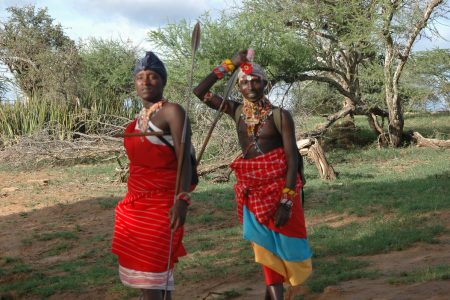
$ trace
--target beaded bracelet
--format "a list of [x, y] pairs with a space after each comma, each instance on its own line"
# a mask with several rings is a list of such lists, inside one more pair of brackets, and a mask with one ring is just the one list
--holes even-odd
[[191, 203], [191, 197], [190, 193], [186, 192], [182, 192], [178, 194], [176, 198], [177, 198], [177, 200], [185, 201], [189, 206]]
[[208, 103], [212, 98], [213, 97], [213, 93], [210, 91], [208, 91], [204, 96], [202, 100], [204, 103]]
[[235, 66], [230, 59], [226, 59], [222, 62], [222, 66], [224, 64], [227, 66], [228, 72], [233, 72], [235, 70]]
[[291, 199], [287, 198], [286, 199], [285, 197], [280, 200], [280, 205], [281, 205], [289, 209], [291, 209], [293, 205], [293, 201]]
[[296, 194], [295, 191], [287, 187], [286, 187], [282, 189], [282, 194], [280, 202], [280, 204], [289, 209], [293, 206], [293, 199]]
[[229, 59], [225, 59], [222, 63], [214, 68], [213, 69], [212, 71], [214, 72], [218, 79], [222, 79], [225, 73], [230, 73], [234, 71], [235, 67], [231, 60]]
[[295, 191], [287, 187], [285, 187], [284, 189], [283, 187], [282, 193], [285, 194], [290, 195], [288, 196], [293, 196], [297, 193]]

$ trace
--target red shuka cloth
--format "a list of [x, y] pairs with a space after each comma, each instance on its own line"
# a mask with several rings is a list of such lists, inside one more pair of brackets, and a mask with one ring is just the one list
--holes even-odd
[[248, 210], [253, 213], [257, 221], [274, 231], [293, 237], [299, 237], [306, 238], [306, 230], [303, 209], [301, 206], [300, 189], [303, 185], [299, 175], [297, 175], [295, 190], [296, 194], [293, 199], [292, 214], [287, 224], [281, 227], [275, 227], [273, 217], [278, 207], [280, 199], [282, 194], [282, 190], [285, 186], [286, 180], [287, 164], [284, 149], [280, 147], [262, 155], [249, 159], [245, 159], [241, 157], [232, 162], [230, 166], [235, 172], [237, 182], [234, 187], [239, 219], [242, 224], [243, 208], [244, 204]]
[[[176, 177], [177, 161], [174, 151], [167, 146], [152, 143], [145, 137], [126, 137], [124, 143], [130, 163], [128, 183], [128, 191], [125, 197], [116, 207], [115, 224], [112, 245], [112, 252], [118, 255], [119, 264], [124, 267], [135, 270], [149, 272], [165, 272], [167, 268], [170, 238], [170, 225], [169, 212], [173, 204]], [[170, 268], [173, 268], [173, 264], [178, 261], [178, 257], [187, 255], [182, 242], [184, 228], [179, 228], [173, 235], [173, 247]], [[136, 119], [126, 129], [125, 133], [140, 132], [135, 129]]]

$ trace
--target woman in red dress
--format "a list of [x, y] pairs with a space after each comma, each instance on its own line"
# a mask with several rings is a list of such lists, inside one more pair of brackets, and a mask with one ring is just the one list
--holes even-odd
[[157, 131], [165, 132], [163, 136], [143, 136], [125, 137], [124, 144], [130, 163], [128, 183], [128, 191], [125, 197], [116, 207], [114, 234], [112, 244], [112, 252], [118, 256], [120, 278], [123, 284], [143, 291], [143, 299], [163, 299], [167, 290], [166, 299], [171, 299], [170, 291], [174, 290], [173, 268], [179, 257], [187, 254], [182, 244], [183, 228], [190, 199], [191, 184], [190, 135], [189, 121], [187, 124], [183, 163], [181, 171], [180, 193], [174, 198], [177, 173], [177, 159], [180, 155], [184, 121], [186, 112], [180, 105], [168, 102], [163, 96], [167, 75], [164, 65], [153, 52], [147, 52], [144, 58], [137, 62], [134, 72], [134, 80], [137, 93], [142, 100], [144, 106], [138, 116], [126, 129], [126, 133]]

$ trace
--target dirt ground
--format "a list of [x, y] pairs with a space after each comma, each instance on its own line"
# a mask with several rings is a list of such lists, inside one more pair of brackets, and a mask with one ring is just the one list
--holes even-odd
[[[83, 169], [82, 165], [75, 175], [67, 174], [60, 169], [28, 172], [0, 172], [0, 258], [13, 257], [22, 257], [24, 263], [29, 264], [38, 269], [76, 257], [83, 253], [83, 241], [96, 244], [103, 251], [108, 252], [113, 226], [113, 207], [103, 207], [109, 201], [117, 201], [125, 193], [125, 186], [112, 182], [113, 178], [99, 176], [96, 182], [86, 180], [81, 176]], [[420, 267], [446, 265], [450, 264], [450, 237], [448, 233], [439, 237], [440, 243], [432, 244], [417, 244], [405, 250], [370, 256], [360, 257], [370, 262], [370, 268], [379, 271], [382, 275], [373, 280], [366, 279], [346, 281], [326, 288], [322, 294], [313, 294], [304, 288], [300, 288], [293, 292], [297, 295], [304, 295], [296, 298], [305, 300], [376, 299], [450, 299], [450, 281], [433, 281], [410, 284], [389, 284], [388, 279], [391, 275], [409, 271]], [[223, 299], [223, 293], [232, 289], [239, 291], [241, 296], [234, 298], [243, 300], [264, 299], [264, 288], [262, 275], [258, 273], [246, 280], [231, 276], [226, 278], [213, 278], [209, 281], [187, 286], [182, 284], [178, 285], [173, 299]], [[55, 241], [42, 239], [37, 242], [29, 240], [43, 232], [72, 231], [78, 229], [79, 242], [59, 255], [45, 255], [54, 245]], [[364, 222], [364, 218], [336, 214], [323, 216], [308, 221], [308, 228], [321, 224], [337, 227], [356, 221]], [[115, 299], [110, 289], [101, 287], [81, 294], [72, 294], [54, 295], [50, 299]], [[450, 230], [450, 212], [440, 212], [439, 217], [446, 228]], [[0, 284], [8, 282], [21, 280], [20, 276], [0, 279]]]

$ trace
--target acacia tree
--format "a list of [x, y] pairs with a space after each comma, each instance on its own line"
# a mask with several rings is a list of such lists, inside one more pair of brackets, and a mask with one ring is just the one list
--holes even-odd
[[[376, 115], [389, 117], [389, 138], [391, 145], [398, 147], [401, 143], [403, 124], [401, 94], [399, 83], [400, 76], [410, 54], [413, 43], [419, 35], [435, 17], [447, 13], [445, 9], [436, 10], [437, 6], [445, 2], [444, 0], [425, 1], [413, 0], [342, 0], [330, 1], [308, 0], [301, 1], [283, 0], [245, 0], [244, 9], [273, 20], [278, 20], [295, 33], [304, 37], [310, 48], [315, 50], [314, 56], [315, 62], [310, 69], [301, 70], [301, 72], [290, 74], [291, 80], [324, 82], [344, 96], [344, 104], [342, 110], [329, 116], [322, 128], [312, 134], [320, 134], [336, 120], [348, 114], [367, 114], [369, 123], [374, 131], [379, 134], [383, 142], [388, 143], [383, 128], [378, 122]], [[369, 82], [364, 82], [360, 72], [376, 68], [381, 60], [385, 72], [380, 74], [384, 79], [383, 85], [385, 105], [364, 93], [375, 87]], [[382, 108], [387, 104], [388, 112]]]
[[[313, 81], [327, 85], [342, 95], [342, 109], [328, 116], [326, 122], [317, 130], [307, 133], [310, 137], [320, 135], [337, 120], [347, 115], [366, 115], [371, 128], [378, 134], [384, 143], [389, 143], [384, 129], [376, 116], [388, 117], [385, 83], [382, 79], [384, 75], [383, 68], [386, 59], [382, 39], [379, 38], [383, 22], [383, 10], [384, 0], [342, 0], [330, 1], [308, 0], [301, 1], [283, 0], [244, 0], [242, 9], [215, 22], [205, 22], [207, 34], [202, 36], [202, 46], [199, 56], [204, 55], [205, 65], [210, 66], [216, 64], [233, 50], [250, 46], [256, 49], [257, 61], [268, 70], [272, 84], [283, 82], [290, 84]], [[160, 41], [160, 46], [164, 46], [164, 53], [176, 53], [173, 60], [180, 66], [180, 57], [185, 57], [183, 53], [189, 53], [189, 27], [180, 28], [176, 23], [151, 35], [153, 41]], [[405, 4], [401, 13], [397, 18], [402, 25], [410, 23], [411, 17], [405, 9]], [[401, 32], [407, 32], [406, 28], [394, 24], [393, 28]], [[414, 3], [420, 8], [421, 1], [409, 0], [403, 2]], [[399, 88], [400, 95], [407, 90]], [[336, 97], [329, 100], [334, 102]]]
[[308, 68], [299, 69], [288, 74], [283, 74], [282, 80], [289, 82], [304, 81], [313, 81], [327, 84], [343, 96], [342, 109], [335, 113], [328, 116], [327, 121], [319, 130], [309, 133], [309, 135], [320, 135], [337, 120], [348, 115], [366, 115], [373, 130], [379, 134], [383, 133], [375, 115], [386, 117], [387, 113], [375, 103], [368, 102], [361, 88], [361, 70], [377, 59], [377, 46], [373, 43], [371, 34], [376, 24], [377, 1], [327, 1], [307, 0], [303, 1], [281, 0], [248, 0], [244, 2], [244, 10], [277, 21], [284, 25], [285, 29], [302, 37], [307, 46], [313, 50], [312, 56], [313, 61]]
[[54, 99], [72, 100], [76, 97], [77, 85], [77, 73], [80, 61], [76, 45], [64, 32], [60, 24], [54, 24], [54, 20], [49, 16], [46, 9], [36, 9], [33, 5], [23, 7], [10, 7], [6, 9], [9, 14], [7, 21], [0, 25], [0, 61], [8, 67], [20, 88], [28, 97], [41, 96]]
[[389, 113], [389, 130], [390, 144], [396, 147], [401, 146], [403, 141], [403, 131], [404, 125], [402, 101], [399, 90], [400, 80], [405, 66], [410, 56], [413, 45], [416, 40], [422, 31], [428, 25], [426, 24], [443, 11], [436, 11], [437, 6], [444, 4], [445, 0], [414, 1], [412, 0], [384, 0], [381, 5], [383, 20], [381, 32], [383, 38], [384, 54], [384, 76], [385, 98]]

